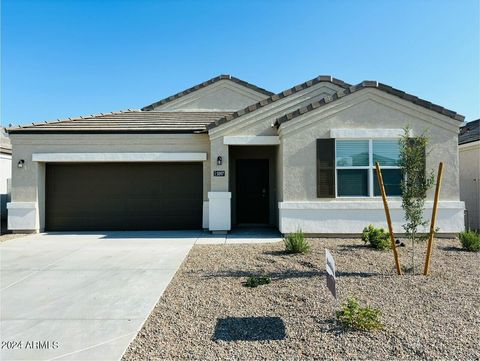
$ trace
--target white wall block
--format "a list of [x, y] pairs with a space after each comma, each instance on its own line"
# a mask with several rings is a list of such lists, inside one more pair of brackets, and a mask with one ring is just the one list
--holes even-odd
[[32, 153], [32, 161], [39, 162], [160, 162], [183, 161], [203, 161], [207, 160], [207, 153], [203, 152], [192, 153], [188, 152], [169, 152], [147, 153], [140, 152], [134, 153], [117, 153]]
[[8, 230], [14, 230], [37, 231], [38, 229], [37, 204], [34, 202], [13, 202], [7, 204], [8, 214]]
[[[378, 138], [401, 138], [404, 134], [404, 129], [330, 129], [330, 138], [369, 138], [373, 139]], [[410, 129], [410, 136], [413, 136], [413, 133]]]
[[[279, 202], [279, 228], [282, 233], [294, 232], [299, 229], [306, 233], [329, 234], [356, 234], [361, 233], [364, 227], [370, 224], [387, 229], [386, 219], [382, 202], [340, 201], [332, 201], [328, 202]], [[464, 230], [464, 203], [456, 201], [440, 201], [437, 216], [437, 224], [440, 233], [457, 233]], [[389, 202], [393, 226], [395, 233], [404, 233], [402, 226], [404, 222], [404, 214], [399, 201]], [[430, 220], [433, 202], [426, 202], [425, 218]], [[428, 225], [422, 232], [428, 232]]]
[[210, 231], [227, 231], [231, 230], [231, 192], [209, 192], [208, 194], [209, 202], [208, 206], [209, 216], [209, 227], [208, 227]]
[[280, 141], [278, 136], [250, 136], [224, 136], [223, 141], [225, 145], [279, 145]]

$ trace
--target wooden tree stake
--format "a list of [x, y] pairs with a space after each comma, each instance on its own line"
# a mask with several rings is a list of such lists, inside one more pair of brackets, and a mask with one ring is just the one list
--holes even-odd
[[441, 185], [443, 173], [443, 162], [440, 162], [438, 170], [436, 187], [435, 192], [434, 201], [430, 226], [430, 230], [427, 249], [426, 258], [424, 268], [424, 274], [426, 277], [429, 273], [430, 262], [432, 250], [433, 243], [433, 239], [435, 234], [435, 227], [436, 219], [438, 204], [439, 196]]
[[389, 230], [391, 243], [391, 247], [393, 251], [397, 273], [398, 275], [402, 275], [399, 257], [397, 251], [393, 232], [393, 228], [389, 209], [382, 175], [379, 163], [377, 162], [375, 163], [378, 181], [380, 188], [385, 211], [387, 222]]

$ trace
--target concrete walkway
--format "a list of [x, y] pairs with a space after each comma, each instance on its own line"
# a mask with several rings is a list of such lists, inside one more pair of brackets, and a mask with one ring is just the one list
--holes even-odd
[[232, 243], [271, 242], [280, 240], [279, 235], [269, 230], [234, 232], [230, 235], [212, 235], [200, 231], [164, 232], [110, 232], [102, 234], [65, 234], [57, 233], [36, 235], [5, 241], [0, 246], [0, 332], [2, 345], [0, 360], [119, 360], [130, 343], [140, 329], [177, 270], [194, 244], [219, 244]]

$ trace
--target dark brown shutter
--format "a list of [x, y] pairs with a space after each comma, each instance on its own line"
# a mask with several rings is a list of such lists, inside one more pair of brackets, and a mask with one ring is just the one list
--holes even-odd
[[317, 139], [317, 198], [335, 198], [335, 139]]

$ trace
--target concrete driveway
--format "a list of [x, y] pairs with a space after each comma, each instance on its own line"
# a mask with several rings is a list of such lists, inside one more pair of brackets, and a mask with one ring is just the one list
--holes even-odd
[[208, 237], [200, 231], [188, 232], [112, 232], [104, 234], [40, 234], [3, 242], [0, 246], [1, 281], [0, 286], [1, 319], [0, 330], [2, 345], [0, 360], [118, 360], [137, 333], [195, 242], [208, 243]]

